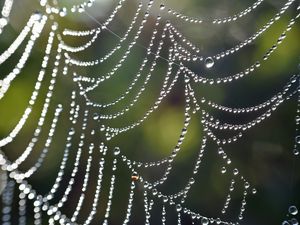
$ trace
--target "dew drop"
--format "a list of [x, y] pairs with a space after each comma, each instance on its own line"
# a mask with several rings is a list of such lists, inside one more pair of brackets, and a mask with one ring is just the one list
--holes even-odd
[[237, 168], [236, 167], [233, 171], [233, 173], [234, 175], [238, 175], [239, 172]]
[[97, 113], [94, 113], [93, 115], [93, 119], [96, 120], [98, 120], [99, 116]]
[[3, 170], [0, 168], [0, 194], [2, 194], [2, 193], [5, 188], [7, 184], [7, 172]]
[[165, 5], [163, 4], [160, 5], [160, 10], [164, 10], [165, 9]]
[[221, 172], [222, 174], [226, 173], [226, 168], [224, 167], [222, 167]]
[[212, 57], [209, 57], [205, 59], [205, 65], [207, 69], [208, 67], [208, 69], [213, 67], [214, 65], [214, 61]]
[[84, 6], [82, 5], [81, 4], [78, 8], [78, 12], [80, 13], [84, 12]]
[[209, 224], [209, 220], [207, 218], [203, 217], [201, 220], [201, 224], [204, 225], [208, 225]]
[[61, 17], [65, 17], [67, 15], [67, 11], [66, 8], [62, 8], [61, 10], [60, 8], [59, 14]]
[[299, 225], [299, 223], [297, 219], [296, 218], [292, 218], [290, 221], [290, 224], [293, 225]]
[[256, 194], [257, 192], [257, 191], [254, 187], [252, 190], [252, 194]]
[[285, 220], [285, 221], [282, 222], [282, 225], [290, 225], [290, 223], [289, 222]]
[[182, 210], [182, 206], [179, 204], [177, 204], [176, 207], [176, 211], [179, 212]]
[[244, 186], [247, 190], [250, 186], [251, 185], [247, 182], [245, 182]]
[[34, 16], [34, 20], [39, 21], [42, 19], [42, 15], [41, 12], [37, 11], [36, 11], [33, 16]]
[[165, 196], [163, 198], [163, 202], [165, 203], [169, 201], [167, 200], [169, 200], [167, 196]]
[[119, 155], [120, 153], [120, 148], [119, 147], [115, 147], [113, 153], [115, 156]]
[[300, 144], [300, 136], [296, 136], [295, 139], [296, 143], [299, 144]]
[[158, 192], [155, 188], [154, 190], [153, 188], [152, 193], [154, 196], [158, 194]]
[[294, 155], [297, 156], [299, 155], [299, 150], [298, 149], [294, 149], [293, 152]]
[[139, 180], [139, 176], [137, 172], [133, 172], [131, 178], [132, 181], [138, 181]]
[[4, 26], [3, 27], [7, 25], [7, 19], [5, 18], [0, 18], [0, 26]]
[[94, 1], [90, 0], [87, 2], [87, 6], [90, 7], [92, 6], [93, 2]]
[[291, 215], [297, 215], [298, 214], [298, 210], [296, 206], [292, 205], [293, 206], [290, 206], [288, 210]]

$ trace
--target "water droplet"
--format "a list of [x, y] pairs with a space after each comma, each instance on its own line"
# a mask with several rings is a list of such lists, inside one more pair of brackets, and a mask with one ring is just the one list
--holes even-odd
[[298, 210], [296, 206], [292, 205], [293, 206], [290, 206], [288, 210], [291, 215], [297, 215], [298, 214]]
[[93, 2], [94, 1], [90, 0], [87, 2], [87, 6], [90, 7], [92, 6]]
[[67, 11], [66, 8], [62, 8], [61, 10], [60, 8], [59, 14], [62, 18], [63, 17], [67, 15]]
[[139, 180], [139, 176], [137, 172], [133, 172], [131, 178], [132, 181], [138, 181]]
[[152, 193], [154, 196], [157, 195], [158, 192], [157, 189], [153, 189], [152, 192]]
[[179, 204], [177, 204], [176, 207], [176, 211], [178, 212], [182, 210], [182, 206]]
[[299, 144], [300, 144], [300, 136], [296, 136], [295, 139], [296, 143]]
[[201, 224], [204, 225], [208, 225], [209, 224], [209, 220], [207, 218], [203, 217], [201, 220]]
[[167, 196], [165, 196], [163, 198], [163, 202], [165, 203], [169, 201], [167, 200], [169, 200]]
[[299, 223], [297, 219], [296, 218], [292, 218], [290, 221], [290, 224], [293, 225], [299, 225]]
[[120, 148], [119, 147], [115, 147], [113, 153], [115, 156], [119, 155], [120, 153]]
[[165, 5], [163, 4], [160, 5], [160, 10], [164, 10], [165, 9]]
[[98, 113], [94, 113], [93, 115], [93, 119], [96, 120], [98, 120], [99, 116]]
[[209, 57], [205, 59], [205, 65], [207, 69], [208, 67], [208, 69], [213, 67], [214, 65], [214, 61], [212, 57]]
[[226, 173], [226, 168], [224, 167], [222, 167], [221, 172], [222, 174]]
[[7, 172], [3, 170], [0, 168], [0, 194], [2, 194], [2, 193], [5, 188], [7, 184]]
[[282, 222], [282, 225], [290, 225], [290, 223], [289, 222], [285, 220], [285, 221]]
[[245, 182], [244, 186], [247, 190], [250, 186], [251, 185], [247, 182]]
[[5, 26], [7, 25], [7, 19], [5, 18], [0, 18], [0, 26], [4, 27]]
[[252, 194], [256, 194], [257, 192], [257, 191], [254, 187], [252, 190]]
[[33, 14], [33, 16], [34, 20], [39, 21], [41, 20], [42, 16], [41, 12], [37, 11]]
[[236, 167], [233, 171], [233, 173], [234, 175], [238, 175], [239, 172], [237, 168]]
[[294, 155], [297, 156], [299, 155], [299, 150], [298, 149], [294, 149], [293, 152]]
[[83, 10], [85, 10], [83, 5], [80, 5], [78, 8], [78, 12], [81, 13], [85, 11]]

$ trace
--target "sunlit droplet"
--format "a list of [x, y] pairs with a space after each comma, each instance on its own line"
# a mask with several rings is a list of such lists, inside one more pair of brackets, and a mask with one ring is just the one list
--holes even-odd
[[205, 65], [207, 69], [208, 67], [208, 69], [213, 67], [214, 65], [214, 61], [212, 57], [209, 57], [205, 59]]
[[207, 218], [203, 217], [201, 220], [201, 224], [204, 225], [208, 225], [209, 224], [209, 220]]
[[224, 167], [222, 167], [221, 172], [222, 174], [226, 173], [226, 168]]
[[93, 119], [96, 120], [98, 120], [99, 116], [98, 113], [94, 113], [93, 115]]
[[236, 167], [233, 171], [233, 173], [234, 175], [238, 175], [239, 172], [237, 168]]
[[0, 18], [0, 26], [4, 27], [5, 26], [7, 25], [7, 19], [5, 18]]
[[42, 13], [38, 11], [36, 11], [33, 15], [34, 20], [36, 21], [40, 21], [42, 18]]
[[119, 147], [115, 147], [114, 150], [114, 152], [113, 152], [115, 156], [119, 155], [120, 153], [120, 148]]
[[292, 218], [290, 221], [290, 224], [293, 225], [299, 225], [299, 223], [297, 219], [296, 218]]
[[182, 210], [182, 206], [179, 204], [177, 204], [176, 207], [176, 211], [178, 212]]
[[133, 172], [131, 178], [132, 181], [138, 181], [139, 180], [139, 176], [137, 172]]
[[60, 8], [59, 14], [62, 18], [63, 17], [67, 15], [67, 11], [66, 8], [62, 8], [61, 10]]
[[299, 144], [300, 144], [300, 136], [296, 136], [295, 139], [296, 143]]
[[290, 206], [288, 210], [291, 215], [297, 215], [298, 214], [298, 210], [296, 206], [292, 205], [293, 206]]

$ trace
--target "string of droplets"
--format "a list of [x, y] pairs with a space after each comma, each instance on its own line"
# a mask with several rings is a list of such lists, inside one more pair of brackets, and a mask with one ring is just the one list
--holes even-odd
[[[239, 218], [242, 219], [242, 213], [244, 210], [243, 210], [244, 209], [244, 206], [246, 203], [245, 203], [245, 197], [246, 197], [246, 194], [244, 195], [244, 197], [243, 196], [242, 207], [241, 207], [241, 212]], [[246, 193], [246, 192], [245, 192]], [[218, 222], [219, 222], [219, 221]]]
[[8, 23], [10, 14], [12, 9], [13, 4], [13, 0], [5, 0], [4, 3], [3, 7], [1, 11], [0, 24], [0, 34], [1, 34], [4, 28]]
[[[200, 24], [204, 22], [205, 23], [219, 24], [223, 24], [236, 21], [241, 18], [249, 14], [255, 10], [263, 1], [264, 0], [257, 0], [254, 4], [248, 7], [244, 10], [235, 14], [236, 15], [226, 17], [224, 18], [204, 19], [198, 19], [189, 17], [178, 12], [170, 8], [167, 11], [169, 14], [174, 16], [186, 22]], [[161, 9], [165, 9], [165, 5], [163, 3], [161, 6]]]
[[[260, 66], [260, 62], [258, 60], [257, 62], [242, 72], [222, 78], [216, 78], [218, 79], [213, 78], [209, 79], [202, 77], [200, 77], [196, 74], [186, 67], [183, 67], [184, 71], [188, 73], [189, 76], [193, 78], [195, 82], [208, 83], [211, 85], [215, 83], [225, 83], [230, 82], [234, 80], [242, 78], [242, 77], [251, 73], [255, 71], [255, 67], [256, 68]], [[266, 53], [262, 59], [267, 60], [274, 51], [276, 49], [277, 49], [278, 45], [282, 43], [286, 36], [286, 32], [290, 31], [292, 27], [295, 23], [295, 19], [299, 18], [300, 14], [298, 14], [295, 18], [290, 21], [286, 29], [279, 37], [277, 43], [270, 48]], [[112, 137], [118, 134], [129, 130], [141, 124], [153, 110], [153, 108], [152, 108], [145, 114], [144, 118], [139, 121], [128, 126], [123, 128], [109, 128], [105, 131], [111, 131], [113, 132]]]
[[[188, 53], [187, 59], [183, 57], [183, 60], [194, 61], [199, 61], [197, 60], [203, 61], [205, 58], [205, 61], [206, 67], [210, 68], [214, 65], [214, 61], [219, 60], [225, 57], [226, 56], [228, 56], [237, 52], [243, 48], [251, 44], [259, 37], [271, 27], [276, 21], [280, 20], [281, 17], [287, 10], [292, 4], [295, 0], [288, 0], [275, 16], [270, 19], [266, 24], [251, 36], [245, 40], [233, 47], [229, 49], [216, 54], [211, 56], [204, 57], [197, 55], [202, 51], [197, 47], [190, 41], [185, 37], [172, 25], [169, 26], [170, 29], [172, 34], [175, 34], [179, 39], [179, 40], [190, 48], [195, 52], [198, 54], [196, 55], [192, 55], [181, 46], [178, 47], [178, 50], [183, 52]], [[171, 39], [172, 37], [172, 42], [176, 42], [175, 41], [174, 35], [170, 35]]]
[[[133, 81], [128, 87], [124, 93], [118, 97], [113, 101], [106, 104], [99, 104], [91, 101], [85, 93], [84, 96], [87, 102], [87, 104], [92, 106], [93, 107], [102, 108], [106, 108], [115, 105], [125, 98], [131, 91], [138, 81], [142, 74], [146, 65], [149, 61], [148, 57], [145, 57], [139, 69], [137, 74], [135, 76]], [[143, 85], [137, 95], [141, 95], [141, 94], [144, 90], [155, 68], [158, 57], [162, 48], [163, 42], [164, 37], [165, 39], [165, 28], [161, 37], [161, 41], [159, 42], [159, 46], [156, 53], [156, 56], [153, 62], [149, 71], [150, 71], [146, 77], [146, 78]], [[83, 77], [77, 77], [75, 73], [74, 81], [78, 82], [81, 92], [85, 91], [81, 84], [82, 78]], [[153, 46], [155, 38], [156, 38], [157, 30], [155, 29], [151, 38], [149, 46], [150, 46], [148, 49]], [[147, 56], [151, 54], [151, 50], [147, 52]], [[156, 24], [157, 27], [159, 24], [159, 17]], [[83, 81], [91, 80], [89, 79], [89, 77], [88, 79]]]
[[[36, 40], [38, 39], [47, 20], [47, 16], [42, 16], [38, 13], [35, 13], [30, 19], [26, 27], [25, 28], [25, 32], [20, 37], [21, 41], [26, 34], [26, 30], [30, 30], [30, 28], [33, 24], [32, 33], [32, 34], [19, 61], [13, 70], [7, 75], [6, 75], [4, 79], [0, 81], [0, 99], [2, 99], [6, 92], [9, 88], [11, 83], [22, 70], [29, 57], [34, 45]], [[9, 48], [7, 53], [2, 54], [0, 60], [2, 64], [10, 56], [10, 52], [8, 51], [12, 51], [12, 52], [16, 50], [19, 44], [19, 40], [18, 40]]]
[[75, 4], [70, 7], [70, 9], [65, 7], [57, 7], [58, 3], [56, 0], [54, 2], [53, 0], [54, 6], [51, 6], [48, 2], [48, 0], [40, 0], [40, 5], [43, 6], [48, 14], [56, 14], [62, 17], [65, 17], [68, 13], [68, 11], [71, 11], [73, 13], [77, 12], [80, 13], [84, 12], [87, 8], [89, 8], [93, 6], [95, 2], [95, 0], [87, 0], [80, 4]]

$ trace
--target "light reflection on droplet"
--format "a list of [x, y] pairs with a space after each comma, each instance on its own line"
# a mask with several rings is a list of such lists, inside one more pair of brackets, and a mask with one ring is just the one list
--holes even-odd
[[296, 206], [292, 205], [293, 206], [290, 206], [288, 210], [291, 215], [297, 215], [298, 214], [298, 210]]
[[209, 57], [205, 59], [205, 65], [207, 69], [208, 67], [208, 69], [213, 67], [214, 65], [214, 61], [212, 57]]

